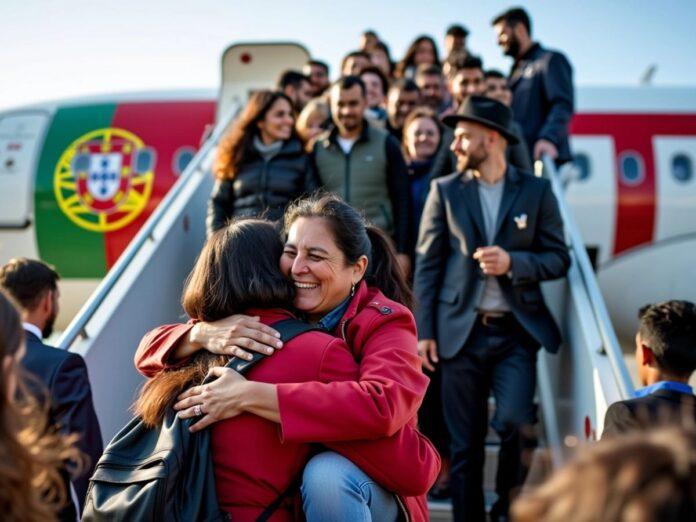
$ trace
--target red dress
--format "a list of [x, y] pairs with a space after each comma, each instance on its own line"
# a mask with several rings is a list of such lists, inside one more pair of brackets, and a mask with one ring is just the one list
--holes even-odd
[[[413, 520], [428, 520], [426, 494], [440, 469], [439, 456], [430, 442], [416, 430], [416, 415], [429, 381], [422, 371], [417, 352], [417, 339], [414, 318], [407, 308], [387, 298], [378, 290], [362, 282], [334, 334], [347, 342], [353, 361], [359, 364], [357, 379], [329, 382], [317, 380], [301, 383], [277, 382], [281, 421], [280, 430], [284, 443], [319, 442], [350, 459], [382, 486], [398, 495]], [[149, 332], [142, 340], [135, 357], [136, 367], [148, 377], [165, 367], [169, 355], [192, 325], [166, 325]], [[285, 347], [270, 358], [275, 358], [285, 351]], [[258, 380], [253, 373], [250, 378]]]

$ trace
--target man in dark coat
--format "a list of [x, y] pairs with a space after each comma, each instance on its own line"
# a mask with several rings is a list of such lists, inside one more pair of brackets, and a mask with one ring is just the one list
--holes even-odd
[[645, 387], [636, 391], [634, 398], [612, 404], [606, 412], [602, 438], [635, 430], [646, 430], [665, 424], [696, 425], [696, 399], [692, 387], [688, 384], [690, 376], [696, 369], [696, 306], [692, 302], [673, 300], [643, 307], [639, 313], [639, 328], [636, 337], [636, 356], [639, 378]]
[[89, 479], [103, 450], [101, 433], [92, 401], [91, 389], [84, 359], [79, 355], [45, 345], [41, 339], [50, 335], [58, 312], [58, 275], [50, 266], [38, 261], [18, 257], [0, 268], [0, 284], [19, 304], [26, 336], [26, 352], [21, 365], [37, 378], [43, 389], [29, 381], [29, 387], [39, 400], [50, 400], [49, 415], [49, 424], [58, 426], [62, 433], [80, 435], [76, 445], [87, 459], [86, 465], [79, 476], [69, 476], [67, 469], [62, 471], [66, 492], [69, 502], [58, 515], [61, 521], [76, 522], [84, 504]]
[[456, 128], [453, 149], [458, 157], [457, 173], [433, 180], [422, 217], [416, 253], [414, 288], [418, 304], [416, 311], [420, 354], [424, 365], [441, 364], [444, 416], [451, 436], [451, 489], [455, 520], [485, 521], [482, 481], [489, 391], [496, 398], [496, 412], [491, 424], [502, 438], [496, 489], [499, 497], [491, 513], [494, 519], [506, 517], [512, 493], [524, 480], [525, 469], [521, 462], [520, 447], [528, 440], [522, 428], [535, 424], [534, 396], [536, 352], [541, 344], [550, 352], [558, 351], [561, 335], [541, 295], [540, 281], [563, 277], [571, 263], [564, 240], [562, 219], [549, 182], [517, 169], [506, 162], [506, 146], [517, 139], [509, 130], [510, 109], [496, 100], [471, 95], [454, 115], [444, 119], [445, 124]]
[[568, 138], [568, 127], [572, 117], [574, 108], [574, 97], [571, 65], [564, 55], [559, 52], [546, 49], [531, 39], [531, 22], [527, 13], [522, 8], [513, 8], [495, 17], [492, 23], [498, 36], [498, 43], [506, 55], [511, 56], [514, 60], [509, 79], [513, 94], [512, 109], [515, 120], [522, 126], [525, 140], [530, 148], [530, 155], [535, 161], [545, 154], [550, 156], [559, 165], [571, 160], [571, 155]]

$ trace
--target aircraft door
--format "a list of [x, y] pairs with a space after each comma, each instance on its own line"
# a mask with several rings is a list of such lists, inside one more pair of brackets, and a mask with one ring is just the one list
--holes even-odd
[[288, 69], [302, 70], [303, 65], [311, 58], [308, 52], [302, 45], [295, 43], [240, 43], [232, 45], [225, 50], [222, 57], [222, 77], [216, 117], [218, 120], [225, 115], [236, 102], [243, 106], [249, 94], [255, 90], [264, 89], [273, 89], [281, 72]]
[[615, 151], [613, 139], [609, 136], [571, 136], [571, 143], [574, 159], [574, 170], [566, 189], [566, 198], [572, 210], [581, 233], [587, 247], [596, 249], [597, 254], [596, 262], [599, 267], [611, 258], [613, 250], [615, 222], [616, 186], [614, 161]]
[[33, 205], [33, 188], [38, 150], [50, 118], [48, 113], [40, 111], [27, 111], [0, 115], [0, 229], [21, 229], [29, 227], [32, 221]]
[[692, 136], [685, 137], [655, 136], [653, 140], [657, 185], [657, 205], [656, 214], [655, 241], [660, 241], [671, 237], [696, 234], [696, 137]]

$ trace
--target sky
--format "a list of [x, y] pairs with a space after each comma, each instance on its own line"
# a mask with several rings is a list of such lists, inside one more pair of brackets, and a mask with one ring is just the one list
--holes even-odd
[[[513, 3], [495, 0], [373, 0], [339, 1], [221, 0], [125, 0], [105, 2], [90, 0], [0, 0], [0, 109], [42, 101], [106, 93], [181, 88], [218, 88], [221, 52], [231, 43], [246, 41], [296, 41], [304, 44], [314, 57], [330, 62], [335, 72], [343, 54], [356, 48], [361, 31], [369, 27], [376, 30], [398, 60], [414, 37], [423, 33], [433, 35], [441, 46], [445, 28], [452, 23], [462, 23], [471, 31], [467, 47], [484, 58], [484, 66], [508, 70], [511, 62], [500, 53], [489, 20]], [[547, 46], [564, 51], [574, 66], [576, 85], [634, 85], [651, 63], [659, 66], [653, 81], [657, 85], [696, 85], [696, 0], [538, 0], [517, 3], [525, 7], [532, 17], [534, 38]]]

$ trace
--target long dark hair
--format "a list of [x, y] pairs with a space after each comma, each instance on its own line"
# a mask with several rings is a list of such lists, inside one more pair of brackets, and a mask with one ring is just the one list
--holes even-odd
[[320, 218], [326, 220], [332, 232], [337, 246], [345, 256], [347, 264], [355, 264], [362, 255], [367, 256], [368, 264], [365, 279], [369, 285], [377, 287], [385, 296], [410, 308], [413, 306], [413, 296], [397, 260], [396, 251], [390, 238], [380, 229], [367, 223], [354, 208], [334, 194], [319, 194], [293, 202], [286, 212], [284, 223], [285, 236], [294, 222], [299, 218]]
[[[292, 109], [293, 104], [289, 97], [280, 91], [261, 90], [253, 93], [241, 114], [234, 122], [227, 133], [221, 140], [218, 146], [214, 169], [214, 173], [218, 179], [234, 179], [240, 167], [249, 157], [253, 150], [253, 138], [259, 134], [258, 125], [266, 116], [268, 112], [277, 100], [282, 99], [286, 100]], [[299, 139], [293, 127], [291, 139]]]
[[[219, 230], [210, 237], [199, 256], [186, 282], [182, 300], [183, 307], [191, 318], [206, 321], [213, 321], [243, 312], [249, 308], [291, 308], [295, 291], [293, 284], [283, 276], [278, 267], [278, 260], [282, 254], [283, 246], [276, 226], [269, 221], [258, 219], [241, 219], [233, 222], [225, 228]], [[211, 367], [226, 364], [228, 358], [201, 349], [187, 365], [160, 373], [145, 384], [133, 408], [147, 425], [155, 426], [161, 423], [167, 408], [182, 391], [191, 385], [200, 384]]]
[[[3, 363], [3, 368], [0, 372], [0, 503], [3, 519], [35, 522], [55, 519], [57, 512], [68, 501], [69, 497], [59, 471], [64, 468], [67, 461], [79, 474], [86, 461], [74, 445], [79, 435], [64, 436], [48, 425], [48, 402], [41, 406], [26, 388], [21, 367], [14, 366], [5, 372], [4, 365], [5, 356], [15, 357], [25, 341], [19, 313], [9, 296], [0, 289], [0, 359]], [[14, 401], [10, 399], [11, 390], [9, 384], [13, 374], [17, 384]]]
[[440, 62], [437, 44], [432, 37], [425, 35], [420, 35], [410, 45], [401, 61], [397, 63], [394, 73], [396, 78], [402, 78], [405, 76], [407, 68], [415, 66], [415, 57], [418, 45], [425, 41], [431, 44], [434, 56], [433, 64], [439, 66], [440, 66]]

